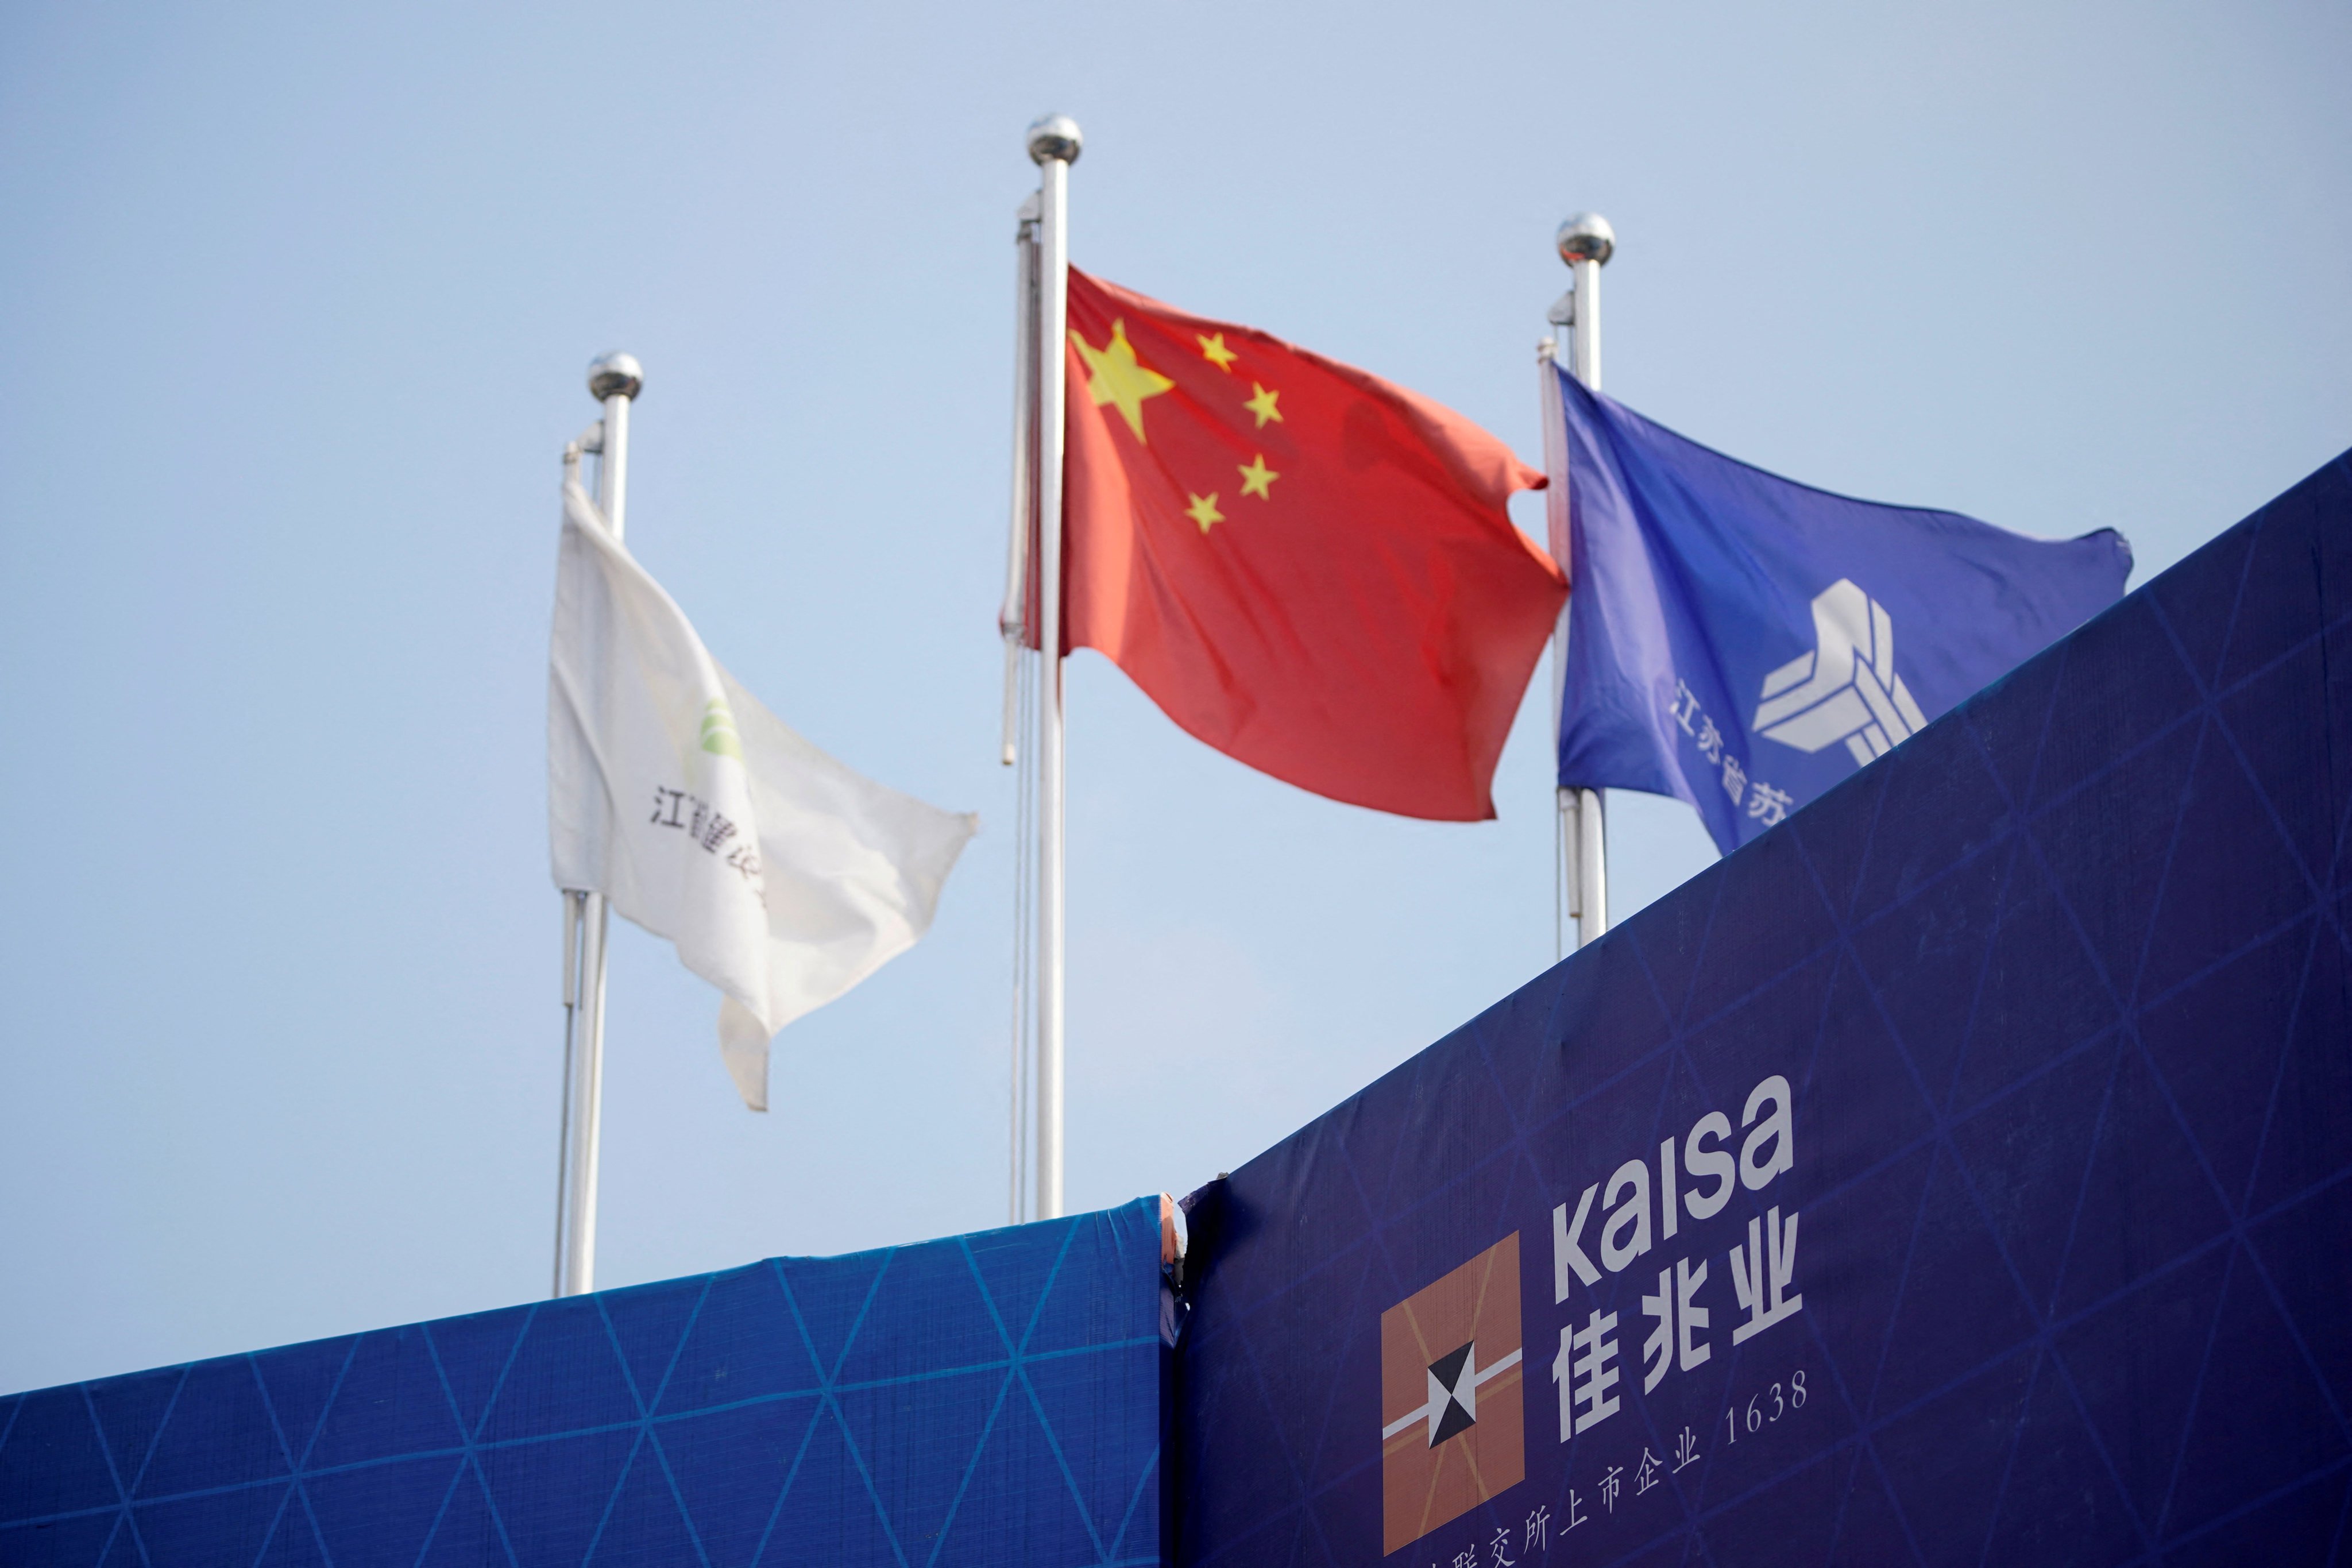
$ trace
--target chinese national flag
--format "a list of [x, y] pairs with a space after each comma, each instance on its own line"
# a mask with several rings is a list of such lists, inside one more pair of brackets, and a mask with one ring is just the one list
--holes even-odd
[[1508, 521], [1506, 498], [1544, 481], [1482, 428], [1416, 395], [1254, 330], [1197, 318], [1071, 269], [1068, 285], [1066, 644], [1104, 652], [1189, 733], [1247, 764], [1324, 796], [1404, 816], [1455, 821], [1492, 818], [1491, 779], [1512, 718], [1566, 593], [1559, 568]]

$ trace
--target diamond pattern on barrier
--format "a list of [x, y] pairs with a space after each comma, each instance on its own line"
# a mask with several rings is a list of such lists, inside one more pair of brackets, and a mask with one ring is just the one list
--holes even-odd
[[732, 1568], [817, 1558], [832, 1565], [921, 1565], [994, 1559], [1059, 1564], [1140, 1565], [1160, 1560], [1157, 1199], [1129, 1208], [839, 1258], [795, 1259], [0, 1398], [0, 1559], [103, 1565], [227, 1561], [269, 1568], [358, 1563], [543, 1564], [656, 1560]]

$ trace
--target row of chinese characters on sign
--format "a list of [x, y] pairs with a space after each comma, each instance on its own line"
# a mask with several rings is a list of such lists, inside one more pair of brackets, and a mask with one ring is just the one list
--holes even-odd
[[[1570, 1487], [1565, 1514], [1556, 1520], [1549, 1505], [1540, 1505], [1528, 1514], [1517, 1549], [1525, 1556], [1546, 1555], [1553, 1537], [1573, 1530], [1588, 1521], [1582, 1495]], [[1700, 1459], [1696, 1434], [1685, 1427], [1675, 1444], [1675, 1462], [1670, 1467], [1644, 1447], [1633, 1471], [1634, 1496], [1659, 1485], [1663, 1476], [1685, 1468]], [[1490, 1555], [1482, 1561], [1475, 1545], [1454, 1554], [1448, 1568], [1517, 1568], [1517, 1560], [1508, 1554], [1513, 1548], [1512, 1531], [1498, 1527], [1487, 1547]], [[1598, 1487], [1602, 1507], [1612, 1513], [1624, 1486], [1624, 1467], [1613, 1465], [1606, 1469]]]
[[[1517, 1568], [1519, 1559], [1510, 1555], [1515, 1547], [1512, 1531], [1498, 1526], [1487, 1545], [1487, 1555], [1483, 1558], [1475, 1543], [1454, 1554], [1445, 1565], [1433, 1564], [1431, 1568]], [[1554, 1531], [1551, 1511], [1548, 1505], [1540, 1505], [1528, 1515], [1523, 1537], [1515, 1544], [1523, 1556], [1537, 1556], [1547, 1552]], [[1563, 1531], [1583, 1521], [1579, 1518], [1560, 1527]]]
[[[1735, 1345], [1802, 1310], [1802, 1295], [1792, 1290], [1799, 1215], [1793, 1212], [1783, 1219], [1777, 1206], [1759, 1218], [1749, 1218], [1746, 1244], [1732, 1246], [1727, 1256], [1736, 1300], [1747, 1318], [1732, 1329]], [[1564, 1324], [1550, 1374], [1558, 1385], [1561, 1440], [1589, 1429], [1619, 1411], [1618, 1313], [1593, 1310], [1582, 1324]], [[1656, 1321], [1643, 1343], [1644, 1394], [1654, 1390], [1671, 1369], [1687, 1373], [1709, 1360], [1713, 1347], [1699, 1335], [1710, 1325], [1710, 1309], [1696, 1305], [1696, 1290], [1707, 1280], [1708, 1266], [1703, 1259], [1694, 1271], [1687, 1257], [1657, 1275], [1657, 1293], [1642, 1297], [1643, 1313]]]
[[[1685, 1425], [1675, 1437], [1670, 1459], [1657, 1457], [1645, 1443], [1633, 1464], [1607, 1464], [1595, 1485], [1595, 1500], [1605, 1513], [1613, 1514], [1620, 1499], [1640, 1497], [1705, 1458], [1697, 1433]], [[1735, 1402], [1725, 1409], [1726, 1442], [1736, 1445], [1743, 1430], [1751, 1435], [1804, 1407], [1809, 1396], [1805, 1371], [1800, 1368], [1751, 1396], [1744, 1407]], [[1548, 1505], [1540, 1505], [1528, 1515], [1524, 1534], [1516, 1546], [1524, 1557], [1547, 1555], [1551, 1540], [1588, 1522], [1585, 1494], [1570, 1485], [1563, 1513], [1556, 1518]], [[1509, 1531], [1497, 1530], [1483, 1562], [1475, 1548], [1455, 1554], [1449, 1568], [1517, 1568], [1517, 1560], [1508, 1555], [1514, 1545]]]

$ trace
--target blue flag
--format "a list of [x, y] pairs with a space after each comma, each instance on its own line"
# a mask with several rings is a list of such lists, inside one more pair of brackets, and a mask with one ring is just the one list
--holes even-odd
[[1692, 805], [1726, 854], [1762, 832], [2120, 597], [2133, 561], [2126, 541], [2112, 529], [2065, 541], [2032, 540], [1954, 513], [1866, 503], [1790, 482], [1701, 447], [1591, 391], [1556, 366], [1557, 402], [1546, 422], [1554, 497], [1568, 499], [1553, 541], [1572, 582], [1558, 762], [1562, 787], [1629, 789], [1675, 796]]

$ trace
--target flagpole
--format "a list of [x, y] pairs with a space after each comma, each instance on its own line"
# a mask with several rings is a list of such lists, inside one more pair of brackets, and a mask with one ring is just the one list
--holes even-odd
[[1027, 153], [1041, 169], [1037, 363], [1040, 654], [1043, 665], [1038, 785], [1036, 1198], [1034, 1218], [1050, 1220], [1064, 1213], [1065, 789], [1062, 585], [1067, 250], [1066, 214], [1067, 172], [1083, 147], [1079, 126], [1066, 115], [1048, 115], [1031, 125], [1026, 135]]
[[[1553, 322], [1570, 334], [1570, 372], [1584, 386], [1597, 392], [1601, 386], [1601, 320], [1599, 278], [1614, 249], [1614, 231], [1604, 217], [1591, 213], [1575, 215], [1561, 225], [1555, 237], [1558, 252], [1571, 272], [1571, 291], [1552, 310]], [[1599, 789], [1559, 789], [1559, 830], [1568, 858], [1570, 906], [1580, 947], [1596, 940], [1608, 927], [1604, 799]], [[1555, 681], [1559, 697], [1564, 697], [1568, 622], [1565, 608], [1555, 636]], [[1565, 541], [1568, 496], [1555, 497], [1560, 542]], [[1559, 701], [1555, 698], [1555, 722], [1559, 722]]]
[[1016, 289], [1013, 438], [1006, 590], [998, 622], [1005, 653], [1001, 762], [1016, 769], [1013, 829], [1013, 949], [1008, 1110], [1008, 1224], [1021, 1222], [1027, 1142], [1026, 1110], [1029, 1026], [1034, 1008], [1033, 940], [1034, 867], [1025, 859], [1035, 811], [1036, 750], [1023, 750], [1021, 736], [1036, 706], [1034, 667], [1029, 660], [1031, 550], [1035, 532], [1036, 395], [1040, 192], [1032, 192], [1016, 211]]
[[[1545, 467], [1549, 480], [1545, 499], [1548, 544], [1556, 562], [1573, 582], [1575, 564], [1571, 544], [1566, 435], [1557, 374], [1560, 341], [1574, 320], [1572, 291], [1557, 300], [1546, 315], [1553, 331], [1538, 342], [1537, 353]], [[1568, 928], [1577, 906], [1575, 860], [1576, 792], [1556, 785], [1552, 867], [1555, 883], [1555, 961], [1563, 960], [1570, 949]], [[1555, 773], [1563, 729], [1570, 602], [1564, 597], [1555, 621], [1550, 664], [1550, 710], [1553, 721]]]
[[1033, 532], [1036, 320], [1038, 291], [1038, 230], [1041, 194], [1032, 194], [1016, 213], [1016, 342], [1011, 510], [1006, 589], [1000, 613], [1000, 633], [1005, 646], [1004, 697], [1000, 759], [1003, 766], [1016, 765], [1018, 746], [1019, 659], [1026, 646], [1028, 606], [1028, 552]]
[[[561, 1145], [560, 1200], [553, 1294], [559, 1298], [593, 1291], [600, 1144], [608, 904], [600, 893], [566, 890], [566, 1072]], [[604, 406], [593, 448], [584, 440], [574, 447], [600, 452], [595, 500], [616, 541], [623, 536], [625, 523], [628, 425], [632, 399], [642, 390], [642, 368], [631, 354], [614, 352], [591, 363], [587, 388]], [[567, 453], [567, 464], [576, 464], [575, 453]]]

